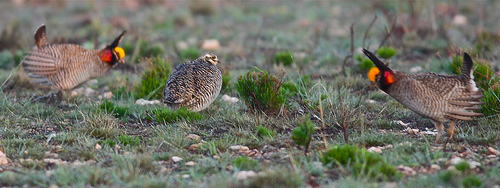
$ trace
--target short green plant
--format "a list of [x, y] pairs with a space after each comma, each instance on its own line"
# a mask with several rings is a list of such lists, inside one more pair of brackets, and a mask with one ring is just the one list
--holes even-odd
[[401, 178], [402, 174], [398, 172], [394, 166], [384, 161], [382, 156], [378, 154], [369, 152], [363, 148], [359, 148], [355, 146], [346, 144], [341, 146], [340, 145], [334, 146], [323, 153], [322, 161], [324, 165], [334, 164], [334, 166], [341, 165], [352, 171], [353, 175], [358, 176], [367, 176], [379, 180], [397, 180]]
[[130, 136], [125, 134], [121, 134], [118, 138], [118, 141], [121, 145], [126, 146], [128, 145], [133, 146], [139, 146], [140, 144], [140, 139], [138, 137]]
[[282, 64], [285, 66], [290, 66], [294, 62], [293, 53], [292, 53], [288, 51], [284, 52], [279, 52], [275, 54], [275, 62], [277, 65]]
[[266, 137], [270, 138], [274, 138], [276, 134], [276, 131], [269, 130], [267, 127], [260, 125], [257, 128], [257, 135], [262, 138], [266, 138]]
[[134, 95], [137, 99], [139, 98], [143, 98], [147, 100], [150, 99], [162, 99], [162, 91], [168, 79], [172, 72], [171, 63], [162, 58], [157, 57], [155, 58], [150, 58], [146, 59], [148, 65], [148, 69], [144, 72], [142, 76], [141, 83], [135, 86], [134, 91]]
[[249, 108], [251, 113], [256, 113], [263, 112], [268, 115], [278, 115], [282, 108], [287, 102], [287, 98], [282, 90], [283, 80], [284, 72], [277, 76], [273, 76], [269, 75], [269, 73], [261, 71], [260, 73], [254, 72], [249, 72], [245, 75], [240, 76], [237, 81], [236, 88], [239, 94]]
[[377, 51], [378, 54], [380, 58], [388, 59], [393, 57], [397, 52], [394, 48], [390, 47], [380, 47]]
[[455, 164], [456, 169], [462, 172], [463, 173], [468, 173], [471, 169], [471, 168], [468, 162], [464, 160], [463, 160], [460, 162], [456, 165]]
[[115, 147], [117, 143], [117, 142], [112, 139], [107, 139], [103, 141], [98, 141], [99, 144], [104, 145], [108, 145], [112, 147]]
[[308, 149], [313, 135], [315, 131], [315, 125], [310, 120], [310, 115], [308, 114], [305, 118], [305, 120], [301, 123], [299, 123], [299, 127], [295, 128], [292, 132], [291, 139], [296, 143], [294, 144], [300, 145], [305, 147], [304, 154], [307, 154]]
[[180, 55], [180, 59], [184, 61], [190, 61], [198, 58], [201, 54], [201, 52], [196, 49], [198, 48], [190, 47], [182, 50], [181, 49]]
[[156, 43], [152, 44], [147, 40], [141, 40], [140, 42], [138, 59], [135, 60], [137, 61], [141, 60], [139, 58], [147, 57], [148, 58], [154, 57], [158, 57], [165, 53], [164, 50], [165, 52], [163, 45], [159, 43]]
[[130, 114], [130, 110], [128, 108], [124, 107], [118, 106], [111, 101], [107, 99], [105, 99], [105, 101], [100, 105], [100, 109], [105, 111], [106, 112], [115, 116], [116, 117], [122, 117], [126, 116]]
[[259, 162], [245, 155], [243, 156], [241, 156], [233, 160], [232, 162], [234, 165], [236, 167], [241, 170], [249, 170], [254, 169], [259, 166]]
[[155, 113], [158, 122], [163, 123], [170, 123], [179, 121], [184, 120], [192, 121], [201, 120], [205, 118], [197, 112], [193, 112], [189, 110], [185, 107], [182, 107], [177, 110], [167, 109], [158, 109], [154, 110], [154, 115]]
[[491, 88], [482, 93], [485, 97], [481, 100], [486, 104], [483, 104], [481, 109], [478, 111], [484, 114], [486, 116], [488, 116], [500, 113], [500, 85], [499, 87], [495, 89]]
[[477, 176], [475, 175], [471, 175], [467, 177], [462, 180], [462, 183], [463, 187], [467, 188], [476, 187], [481, 187], [482, 183], [483, 184], [481, 179]]

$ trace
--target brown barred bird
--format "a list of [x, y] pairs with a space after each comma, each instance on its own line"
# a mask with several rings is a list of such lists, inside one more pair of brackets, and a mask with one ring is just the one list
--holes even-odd
[[29, 52], [22, 62], [23, 67], [36, 84], [43, 86], [49, 86], [55, 89], [62, 90], [70, 90], [90, 79], [99, 77], [109, 69], [117, 65], [118, 62], [124, 62], [125, 51], [118, 46], [126, 31], [117, 37], [111, 44], [100, 50], [90, 50], [86, 49], [81, 46], [73, 44], [47, 44], [46, 29], [45, 25], [41, 25], [37, 30], [34, 35], [36, 46]]
[[186, 106], [190, 110], [195, 112], [200, 111], [205, 109], [216, 99], [220, 92], [222, 85], [222, 78], [221, 71], [216, 66], [217, 63], [221, 63], [217, 57], [217, 56], [211, 53], [205, 53], [195, 60], [183, 63], [176, 67], [172, 74], [168, 79], [163, 92], [164, 96], [164, 103], [175, 109], [182, 106]]
[[472, 121], [471, 117], [480, 116], [483, 114], [470, 111], [480, 109], [479, 105], [484, 104], [480, 99], [484, 97], [482, 94], [482, 90], [477, 88], [473, 76], [472, 71], [473, 62], [470, 56], [465, 52], [461, 76], [443, 75], [431, 73], [406, 74], [402, 72], [393, 70], [379, 60], [374, 54], [363, 48], [363, 53], [376, 65], [369, 71], [368, 78], [373, 82], [383, 91], [408, 108], [421, 116], [431, 119], [438, 131], [436, 143], [439, 141], [444, 129], [443, 123], [451, 120], [449, 132], [452, 139], [456, 120]]

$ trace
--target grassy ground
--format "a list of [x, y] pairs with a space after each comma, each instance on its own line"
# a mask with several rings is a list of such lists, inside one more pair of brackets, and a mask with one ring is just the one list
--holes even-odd
[[[499, 27], [497, 23], [499, 3], [486, 1], [439, 3], [424, 1], [409, 2], [389, 1], [366, 2], [362, 1], [279, 2], [247, 1], [212, 2], [208, 1], [114, 1], [107, 3], [96, 1], [47, 1], [43, 3], [36, 1], [0, 1], [0, 84], [0, 139], [9, 163], [0, 167], [0, 186], [47, 186], [186, 187], [379, 187], [386, 186], [419, 187], [492, 187], [500, 185], [500, 155], [493, 150], [500, 150], [500, 117], [497, 112], [468, 122], [459, 121], [457, 138], [445, 151], [442, 144], [433, 145], [435, 129], [430, 121], [410, 111], [376, 88], [372, 88], [356, 57], [362, 46], [374, 51], [381, 44], [395, 48], [399, 52], [392, 58], [391, 67], [406, 72], [432, 72], [452, 74], [449, 64], [460, 48], [472, 53], [475, 61], [490, 64], [492, 70], [498, 72]], [[168, 60], [175, 66], [205, 50], [200, 47], [206, 39], [217, 39], [221, 46], [212, 50], [224, 62], [218, 67], [229, 72], [229, 87], [220, 93], [239, 98], [235, 85], [239, 76], [256, 69], [276, 74], [285, 71], [284, 82], [302, 90], [302, 95], [287, 95], [288, 101], [277, 117], [251, 113], [241, 98], [239, 102], [231, 103], [218, 98], [208, 109], [196, 114], [196, 118], [183, 118], [169, 122], [158, 119], [157, 114], [167, 107], [160, 105], [136, 105], [134, 91], [148, 65], [146, 57], [157, 57]], [[89, 48], [100, 48], [123, 30], [129, 30], [121, 44], [126, 52], [126, 61], [96, 80], [83, 84], [73, 92], [77, 95], [66, 94], [64, 101], [54, 103], [32, 102], [32, 97], [51, 92], [33, 87], [17, 65], [25, 53], [34, 45], [33, 32], [42, 23], [46, 24], [50, 43], [76, 43]], [[292, 130], [305, 122], [306, 114], [313, 114], [324, 121], [312, 117], [315, 128], [308, 154], [291, 139]], [[352, 153], [357, 156], [344, 163], [323, 163], [329, 148], [336, 148], [343, 154]], [[275, 54], [293, 53], [292, 65], [275, 64]], [[348, 127], [348, 142], [358, 148], [351, 151], [345, 146], [343, 125]], [[106, 92], [114, 93], [109, 101], [118, 108], [103, 107]], [[359, 147], [382, 153], [367, 154]], [[351, 53], [352, 46], [355, 58], [344, 61]], [[396, 170], [395, 174], [385, 176], [392, 167]], [[353, 31], [353, 43], [351, 47], [351, 24]], [[392, 35], [384, 40], [388, 30]]]

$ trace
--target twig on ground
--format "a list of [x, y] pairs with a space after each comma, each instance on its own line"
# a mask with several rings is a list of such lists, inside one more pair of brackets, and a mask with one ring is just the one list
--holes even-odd
[[350, 65], [354, 64], [353, 63], [352, 60], [354, 49], [354, 31], [353, 27], [354, 23], [352, 23], [350, 27], [351, 44], [351, 51], [350, 55], [346, 56], [344, 59], [341, 69], [341, 73], [345, 76], [347, 76], [345, 71], [345, 67], [347, 63], [347, 62], [350, 58]]

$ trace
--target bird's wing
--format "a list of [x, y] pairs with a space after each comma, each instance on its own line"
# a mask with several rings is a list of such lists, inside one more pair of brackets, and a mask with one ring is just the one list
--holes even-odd
[[188, 101], [192, 98], [193, 92], [193, 87], [195, 87], [192, 82], [193, 82], [193, 77], [192, 72], [193, 66], [189, 63], [183, 63], [175, 68], [175, 69], [171, 75], [168, 79], [164, 91], [164, 102], [171, 103], [184, 103]]

